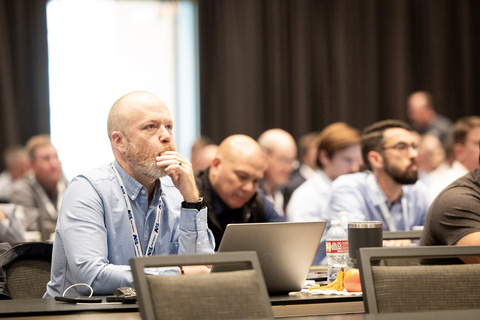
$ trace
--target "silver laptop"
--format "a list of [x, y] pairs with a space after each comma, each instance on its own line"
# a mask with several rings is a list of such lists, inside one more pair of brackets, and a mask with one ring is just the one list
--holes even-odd
[[318, 221], [314, 222], [293, 222], [228, 224], [219, 247], [218, 252], [241, 251], [256, 251], [260, 262], [263, 274], [269, 293], [284, 293], [301, 290], [303, 286], [326, 225], [326, 221]]

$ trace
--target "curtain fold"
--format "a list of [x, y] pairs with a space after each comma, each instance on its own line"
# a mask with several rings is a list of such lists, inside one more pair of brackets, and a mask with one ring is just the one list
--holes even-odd
[[[46, 13], [46, 6], [47, 0], [0, 0], [0, 149], [1, 153], [8, 145], [17, 144], [23, 144], [33, 135], [40, 133], [49, 133], [50, 127], [48, 79], [48, 59]], [[0, 168], [3, 169], [3, 161], [0, 161]]]
[[434, 94], [436, 111], [454, 120], [462, 116], [479, 113], [480, 108], [478, 75], [480, 71], [478, 59], [480, 40], [476, 35], [480, 26], [480, 1], [470, 0], [342, 0], [329, 1], [307, 0], [199, 0], [199, 7], [201, 133], [219, 142], [230, 134], [243, 133], [256, 138], [266, 129], [277, 127], [287, 130], [296, 138], [307, 132], [316, 131], [335, 121], [344, 121], [360, 129], [378, 120], [389, 118], [406, 119], [406, 99], [412, 91], [425, 90]]

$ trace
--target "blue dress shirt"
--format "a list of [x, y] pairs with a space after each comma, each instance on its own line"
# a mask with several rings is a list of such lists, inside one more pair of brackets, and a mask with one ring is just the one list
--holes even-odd
[[[397, 230], [406, 230], [405, 226], [404, 215], [400, 199], [393, 203], [388, 202], [373, 173], [369, 171], [364, 172], [339, 176], [332, 184], [332, 195], [330, 203], [329, 216], [329, 220], [340, 219], [339, 212], [345, 211], [348, 212], [348, 221], [382, 221], [383, 225], [383, 230], [389, 230], [387, 222], [380, 208], [380, 203], [386, 203]], [[403, 193], [402, 197], [406, 197], [408, 218], [407, 224], [410, 230], [415, 226], [423, 226], [427, 213], [432, 201], [428, 195], [426, 187], [421, 181], [417, 181], [415, 184], [402, 186]], [[371, 189], [367, 181], [369, 176], [373, 176], [375, 185], [375, 191]]]
[[[105, 165], [73, 178], [65, 193], [56, 228], [53, 252], [51, 279], [47, 286], [46, 298], [61, 295], [71, 284], [82, 283], [90, 284], [96, 295], [112, 294], [115, 289], [124, 286], [134, 286], [128, 260], [134, 258], [135, 254], [130, 223], [124, 198], [117, 178], [110, 165]], [[213, 253], [214, 239], [207, 225], [207, 209], [198, 210], [181, 208], [182, 196], [169, 177], [157, 179], [152, 200], [148, 205], [148, 192], [144, 187], [125, 172], [115, 160], [114, 165], [123, 181], [130, 200], [143, 253], [145, 252], [155, 219], [157, 204], [162, 203], [160, 230], [153, 253], [157, 255]], [[76, 286], [67, 292], [66, 296], [88, 295], [90, 290], [84, 286]], [[178, 273], [178, 268], [173, 269], [158, 269], [155, 273]]]

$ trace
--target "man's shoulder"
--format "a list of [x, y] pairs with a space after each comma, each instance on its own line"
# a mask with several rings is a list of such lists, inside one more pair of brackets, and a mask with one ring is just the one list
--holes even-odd
[[98, 167], [90, 169], [76, 176], [75, 178], [82, 177], [87, 178], [87, 179], [92, 181], [105, 180], [111, 180], [115, 177], [115, 173], [114, 172], [111, 168], [109, 164], [105, 164]]
[[23, 191], [27, 189], [32, 188], [33, 184], [33, 178], [28, 177], [24, 177], [22, 178], [17, 179], [13, 182], [12, 187], [14, 192]]
[[357, 173], [347, 174], [339, 176], [338, 178], [333, 181], [332, 185], [332, 189], [337, 189], [343, 187], [349, 186], [354, 188], [358, 188], [366, 185], [366, 183], [367, 177], [369, 173], [365, 172], [359, 172]]

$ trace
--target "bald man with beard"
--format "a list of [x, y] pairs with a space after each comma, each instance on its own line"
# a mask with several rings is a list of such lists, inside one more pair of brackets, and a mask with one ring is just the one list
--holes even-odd
[[[148, 92], [133, 92], [122, 97], [113, 105], [108, 115], [107, 128], [115, 160], [111, 163], [86, 172], [74, 178], [66, 190], [58, 220], [53, 251], [51, 279], [47, 286], [46, 298], [60, 295], [73, 284], [82, 283], [92, 286], [94, 295], [107, 295], [124, 286], [133, 287], [133, 281], [128, 261], [133, 257], [156, 255], [213, 253], [214, 239], [207, 226], [207, 210], [199, 196], [190, 162], [175, 151], [172, 134], [173, 122], [166, 106], [160, 99]], [[156, 274], [209, 272], [206, 267], [155, 269], [148, 272]], [[66, 296], [82, 296], [91, 294], [87, 286], [76, 286], [67, 291]]]
[[208, 225], [215, 238], [217, 250], [223, 236], [227, 224], [234, 223], [273, 222], [282, 222], [286, 220], [277, 214], [270, 202], [265, 200], [265, 196], [259, 189], [259, 182], [263, 177], [265, 166], [265, 160], [262, 149], [254, 139], [244, 135], [233, 135], [225, 139], [220, 145], [210, 167], [195, 174], [197, 186], [208, 208]]

